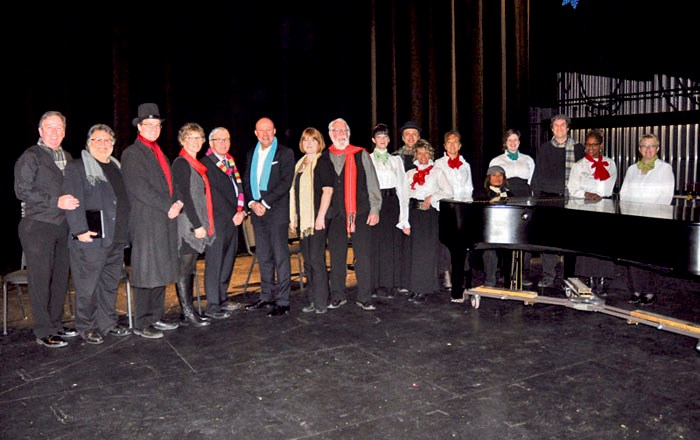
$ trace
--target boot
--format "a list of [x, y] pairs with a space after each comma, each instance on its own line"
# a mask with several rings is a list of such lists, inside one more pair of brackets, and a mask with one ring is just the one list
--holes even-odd
[[193, 302], [193, 274], [188, 274], [179, 278], [176, 284], [176, 288], [179, 302], [181, 307], [181, 312], [183, 319], [197, 327], [203, 327], [211, 324], [211, 322], [203, 319], [194, 311]]

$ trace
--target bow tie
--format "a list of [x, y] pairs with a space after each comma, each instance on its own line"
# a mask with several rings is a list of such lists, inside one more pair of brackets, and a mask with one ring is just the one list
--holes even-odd
[[388, 151], [386, 151], [382, 152], [378, 150], [374, 150], [373, 155], [380, 163], [384, 165], [388, 163], [389, 159], [389, 155]]

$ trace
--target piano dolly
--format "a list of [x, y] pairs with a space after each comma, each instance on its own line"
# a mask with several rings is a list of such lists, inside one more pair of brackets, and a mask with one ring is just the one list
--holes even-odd
[[565, 283], [566, 298], [561, 298], [546, 296], [540, 296], [537, 292], [531, 291], [514, 290], [503, 288], [480, 286], [465, 290], [464, 296], [470, 295], [470, 304], [475, 309], [479, 309], [481, 297], [486, 297], [504, 300], [516, 300], [521, 301], [526, 305], [532, 305], [536, 303], [559, 305], [583, 311], [598, 312], [624, 319], [630, 324], [643, 324], [667, 331], [692, 337], [698, 339], [695, 348], [700, 353], [700, 324], [690, 322], [640, 310], [628, 310], [606, 305], [604, 300], [594, 295], [587, 286], [577, 278], [566, 278]]

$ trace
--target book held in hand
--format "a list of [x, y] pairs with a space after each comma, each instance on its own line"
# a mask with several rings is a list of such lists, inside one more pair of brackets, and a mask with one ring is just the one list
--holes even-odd
[[88, 226], [89, 231], [99, 233], [91, 238], [104, 238], [104, 215], [103, 210], [86, 210], [86, 218]]

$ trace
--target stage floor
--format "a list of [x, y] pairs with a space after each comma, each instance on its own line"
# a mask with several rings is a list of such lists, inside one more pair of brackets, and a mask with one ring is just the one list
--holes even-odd
[[[424, 304], [410, 303], [404, 295], [376, 299], [377, 311], [364, 311], [354, 304], [354, 277], [349, 271], [349, 304], [321, 315], [300, 312], [307, 301], [303, 290], [292, 293], [291, 314], [271, 319], [262, 311], [236, 311], [232, 317], [204, 328], [182, 327], [155, 341], [132, 335], [124, 338], [107, 337], [102, 345], [88, 345], [74, 338], [65, 349], [48, 349], [36, 344], [27, 321], [21, 319], [15, 293], [10, 295], [10, 327], [0, 346], [0, 439], [106, 439], [176, 438], [257, 439], [565, 439], [700, 439], [700, 354], [694, 349], [698, 339], [642, 325], [631, 325], [615, 317], [548, 304], [525, 305], [518, 301], [482, 298], [479, 308], [449, 302], [449, 292], [434, 293]], [[659, 293], [658, 302], [643, 310], [700, 322], [700, 284], [695, 280], [668, 279]], [[251, 261], [240, 256], [230, 288], [235, 301], [255, 301], [257, 293], [240, 294]], [[616, 282], [606, 302], [630, 309], [622, 282]], [[168, 313], [173, 319], [180, 313], [172, 288], [168, 293]], [[125, 311], [122, 294], [118, 307]]]

